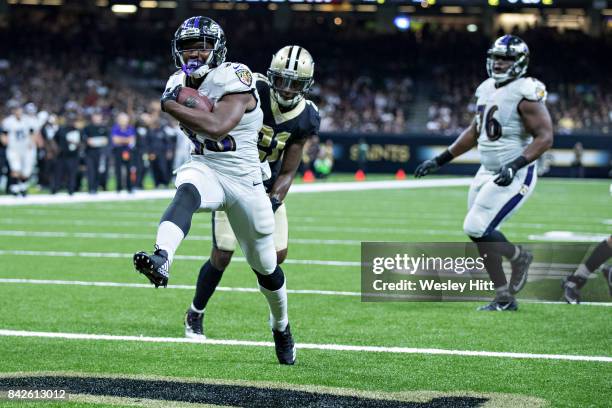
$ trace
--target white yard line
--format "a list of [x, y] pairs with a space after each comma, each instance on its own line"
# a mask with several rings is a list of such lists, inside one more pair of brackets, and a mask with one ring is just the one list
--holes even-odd
[[[59, 204], [95, 202], [133, 201], [155, 199], [168, 199], [173, 197], [175, 190], [167, 190], [155, 190], [137, 191], [132, 194], [109, 192], [103, 192], [93, 195], [86, 193], [76, 193], [71, 196], [67, 194], [59, 194], [53, 195], [45, 194], [31, 195], [25, 197], [0, 196], [0, 206], [13, 206]], [[374, 190], [385, 189], [404, 189], [467, 186], [471, 185], [471, 178], [451, 178], [449, 179], [419, 180], [389, 181], [353, 182], [318, 183], [293, 185], [290, 190], [292, 194], [301, 193]]]
[[[80, 286], [103, 287], [114, 287], [139, 288], [152, 289], [152, 284], [125, 283], [121, 282], [95, 281], [54, 280], [13, 278], [0, 278], [0, 283], [11, 284], [57, 285]], [[337, 296], [360, 297], [361, 292], [319, 290], [295, 289], [286, 289], [289, 294], [303, 294], [329, 296]], [[224, 287], [220, 286], [215, 290], [226, 292], [236, 292], [257, 293], [261, 292], [256, 288], [232, 287]], [[541, 304], [554, 304], [565, 305], [565, 302], [557, 301], [521, 300], [523, 302]], [[166, 289], [195, 290], [195, 285], [169, 285]], [[612, 303], [608, 302], [582, 302], [581, 305], [612, 307]]]
[[[75, 257], [98, 258], [133, 258], [133, 253], [105, 252], [84, 252], [62, 251], [51, 251], [19, 250], [15, 249], [13, 250], [0, 250], [0, 256], [6, 255], [21, 256], [58, 257]], [[313, 265], [349, 267], [361, 267], [361, 261], [316, 260], [308, 259], [288, 259], [283, 263], [288, 264]], [[533, 262], [530, 267], [533, 270], [548, 270], [552, 268], [567, 270], [573, 270], [579, 265], [575, 264], [551, 263], [544, 262]], [[207, 255], [176, 255], [173, 259], [186, 260], [195, 260], [202, 261], [206, 259]], [[246, 258], [242, 257], [232, 257], [233, 262], [247, 262]]]
[[[539, 354], [529, 353], [457, 350], [426, 348], [367, 346], [332, 344], [297, 343], [296, 348], [301, 349], [376, 353], [413, 354], [436, 355], [446, 355], [476, 357], [488, 357], [522, 359], [601, 362], [612, 363], [612, 357], [557, 354]], [[48, 338], [77, 340], [110, 341], [126, 341], [160, 343], [184, 343], [213, 345], [257, 347], [274, 347], [274, 343], [270, 342], [237, 340], [228, 340], [214, 339], [198, 340], [183, 338], [136, 336], [126, 336], [99, 334], [45, 332], [0, 329], [0, 336], [11, 337]]]
[[[144, 239], [151, 240], [152, 234], [141, 234], [109, 233], [71, 232], [47, 231], [35, 231], [13, 230], [0, 230], [0, 236], [25, 237], [42, 237], [65, 238], [100, 239]], [[314, 244], [337, 245], [352, 245], [359, 246], [362, 241], [354, 240], [313, 239], [290, 238], [289, 242], [295, 244]], [[212, 241], [211, 236], [188, 235], [188, 240], [203, 241]]]
[[[25, 256], [58, 257], [76, 257], [99, 258], [132, 258], [134, 254], [128, 253], [106, 252], [83, 252], [61, 251], [44, 251], [22, 250], [0, 250], [0, 256], [5, 255]], [[353, 261], [318, 260], [287, 259], [284, 263], [289, 264], [321, 265], [328, 266], [361, 266], [361, 262]], [[194, 260], [204, 261], [208, 255], [176, 255], [173, 259]], [[242, 257], [232, 257], [233, 262], [247, 262], [246, 258]]]

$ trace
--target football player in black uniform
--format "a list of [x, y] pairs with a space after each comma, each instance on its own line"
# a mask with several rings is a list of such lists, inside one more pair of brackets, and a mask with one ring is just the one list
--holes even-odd
[[[313, 84], [314, 62], [309, 52], [301, 46], [286, 46], [274, 54], [266, 77], [255, 73], [256, 85], [264, 115], [263, 126], [259, 134], [258, 144], [265, 188], [268, 193], [275, 216], [275, 228], [274, 237], [278, 264], [282, 263], [287, 256], [288, 236], [288, 228], [286, 210], [283, 201], [291, 185], [302, 158], [303, 147], [306, 139], [313, 135], [318, 134], [320, 121], [318, 110], [314, 103], [304, 98]], [[210, 260], [203, 265], [199, 274], [194, 299], [186, 314], [185, 321], [185, 333], [187, 337], [203, 339], [203, 316], [206, 305], [218, 284], [224, 271], [230, 262], [236, 246], [236, 238], [225, 213], [217, 210], [213, 215], [213, 247]]]
[[[594, 272], [609, 259], [612, 257], [612, 234], [608, 238], [600, 242], [584, 263], [580, 264], [575, 272], [563, 280], [562, 285], [564, 292], [564, 298], [568, 304], [580, 304], [580, 291], [587, 282], [590, 274]], [[610, 294], [612, 297], [612, 265], [604, 265], [601, 269], [603, 275], [607, 282]]]

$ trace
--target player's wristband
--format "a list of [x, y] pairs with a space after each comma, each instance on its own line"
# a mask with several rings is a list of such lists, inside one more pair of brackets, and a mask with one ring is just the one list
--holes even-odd
[[510, 163], [509, 162], [509, 167], [511, 167], [515, 172], [524, 167], [529, 163], [527, 159], [522, 155], [516, 159]]
[[443, 153], [434, 158], [434, 160], [438, 166], [442, 166], [451, 161], [454, 157], [450, 152], [449, 150], [445, 150]]

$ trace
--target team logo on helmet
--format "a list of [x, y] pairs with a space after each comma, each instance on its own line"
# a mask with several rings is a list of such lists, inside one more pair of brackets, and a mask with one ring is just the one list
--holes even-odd
[[[493, 78], [497, 84], [501, 84], [525, 75], [528, 66], [530, 53], [527, 45], [523, 40], [516, 36], [510, 35], [504, 35], [496, 40], [487, 53], [487, 70], [489, 77]], [[495, 72], [494, 67], [494, 61], [498, 58], [508, 58], [514, 61], [510, 67], [503, 72]]]

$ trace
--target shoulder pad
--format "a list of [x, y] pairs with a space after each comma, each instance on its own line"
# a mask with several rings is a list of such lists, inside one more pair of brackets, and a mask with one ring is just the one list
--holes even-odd
[[269, 82], [268, 78], [264, 75], [256, 72], [257, 73], [253, 73], [254, 77], [256, 82], [261, 81], [266, 83], [269, 84]]
[[180, 69], [173, 74], [169, 78], [165, 87], [165, 90], [170, 90], [177, 86], [178, 85], [184, 85], [185, 81], [185, 75]]
[[254, 87], [253, 75], [250, 69], [246, 65], [238, 63], [225, 63], [214, 70], [212, 80], [215, 85], [223, 88], [223, 94], [246, 92], [250, 92]]
[[311, 100], [306, 100], [308, 109], [308, 127], [306, 130], [306, 137], [309, 137], [311, 135], [318, 135], [320, 126], [320, 117], [318, 109], [316, 105]]
[[492, 86], [494, 86], [494, 79], [492, 78], [488, 78], [480, 84], [477, 88], [475, 92], [475, 97], [478, 98], [482, 95], [482, 93]]
[[521, 97], [530, 101], [546, 101], [547, 93], [545, 85], [537, 79], [530, 77], [526, 78], [521, 78], [517, 81], [521, 81], [519, 82], [518, 87]]

